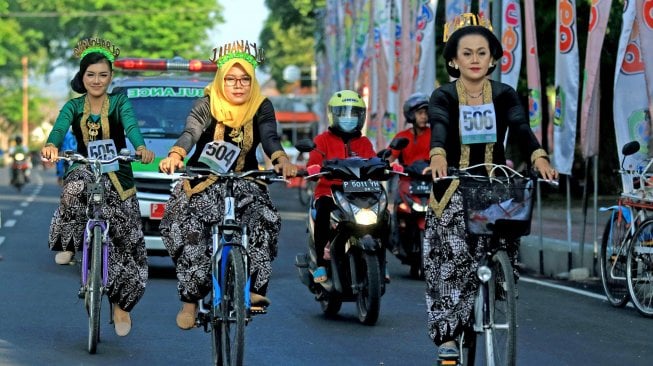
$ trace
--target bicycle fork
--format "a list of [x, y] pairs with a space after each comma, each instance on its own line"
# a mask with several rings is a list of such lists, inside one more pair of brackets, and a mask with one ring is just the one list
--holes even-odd
[[83, 241], [82, 268], [81, 272], [82, 278], [82, 286], [78, 295], [81, 298], [83, 298], [84, 293], [88, 288], [89, 263], [92, 255], [92, 236], [95, 227], [100, 227], [102, 234], [102, 262], [103, 266], [102, 271], [102, 292], [106, 288], [108, 281], [108, 250], [109, 246], [107, 242], [109, 228], [109, 224], [107, 222], [100, 220], [95, 220], [91, 219], [87, 224], [85, 229]]

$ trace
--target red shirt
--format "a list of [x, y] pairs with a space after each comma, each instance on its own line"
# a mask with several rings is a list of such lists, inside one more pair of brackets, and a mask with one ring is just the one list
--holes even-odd
[[429, 161], [429, 156], [431, 135], [431, 131], [429, 127], [425, 128], [422, 133], [415, 138], [412, 127], [396, 134], [395, 138], [404, 137], [409, 140], [409, 144], [403, 150], [392, 150], [392, 156], [395, 158], [399, 158], [400, 163], [405, 166], [409, 166], [416, 161], [422, 160]]
[[[322, 165], [323, 160], [336, 159], [344, 159], [350, 157], [370, 158], [376, 156], [372, 143], [367, 137], [363, 136], [351, 138], [346, 144], [341, 137], [340, 137], [328, 130], [313, 138], [317, 148], [310, 152], [307, 166], [316, 165]], [[341, 180], [333, 180], [320, 177], [315, 188], [314, 195], [315, 199], [324, 196], [331, 196], [331, 186], [335, 184], [342, 184]], [[326, 154], [323, 157], [322, 153]]]

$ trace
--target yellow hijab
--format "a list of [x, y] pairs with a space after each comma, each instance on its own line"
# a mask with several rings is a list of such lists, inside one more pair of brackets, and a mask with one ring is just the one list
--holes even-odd
[[[242, 58], [234, 58], [224, 63], [217, 71], [212, 83], [206, 86], [204, 90], [204, 94], [210, 96], [210, 106], [212, 115], [218, 121], [233, 129], [237, 129], [252, 120], [259, 107], [265, 98], [261, 93], [260, 86], [255, 76], [254, 66]], [[239, 105], [231, 103], [224, 92], [224, 78], [227, 73], [235, 64], [239, 64], [252, 79], [250, 89], [250, 96], [248, 101]]]

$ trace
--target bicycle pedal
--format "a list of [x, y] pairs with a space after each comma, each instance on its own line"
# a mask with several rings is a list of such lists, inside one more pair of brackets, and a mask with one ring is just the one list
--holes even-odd
[[260, 315], [265, 314], [267, 313], [267, 309], [266, 307], [258, 306], [251, 306], [249, 311], [250, 313], [250, 315]]
[[441, 366], [457, 366], [458, 364], [458, 357], [454, 357], [456, 358], [444, 359], [438, 359], [438, 365]]

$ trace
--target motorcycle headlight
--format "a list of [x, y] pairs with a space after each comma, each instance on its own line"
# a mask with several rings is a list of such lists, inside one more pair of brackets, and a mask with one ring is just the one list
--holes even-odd
[[23, 153], [16, 153], [14, 157], [15, 160], [24, 160], [25, 156]]
[[427, 210], [427, 206], [416, 202], [412, 202], [412, 210], [413, 210], [417, 212], [426, 212]]
[[355, 213], [354, 216], [356, 223], [360, 224], [361, 225], [371, 225], [376, 224], [377, 220], [377, 213], [372, 210], [373, 209], [366, 208], [362, 208]]

